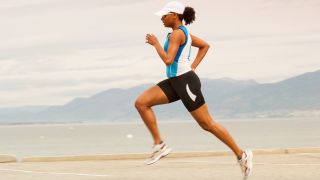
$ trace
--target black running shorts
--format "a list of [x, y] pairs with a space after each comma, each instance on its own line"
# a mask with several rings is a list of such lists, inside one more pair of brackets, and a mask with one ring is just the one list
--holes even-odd
[[160, 82], [157, 84], [162, 90], [165, 94], [169, 100], [169, 103], [176, 101], [181, 99], [184, 105], [188, 110], [189, 112], [193, 111], [197, 109], [204, 104], [205, 104], [205, 101], [201, 91], [201, 84], [200, 80], [194, 71], [190, 71], [188, 72], [183, 74], [176, 77], [169, 78]]

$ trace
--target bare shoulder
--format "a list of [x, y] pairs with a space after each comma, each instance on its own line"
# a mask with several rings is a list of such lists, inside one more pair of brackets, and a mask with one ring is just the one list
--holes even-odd
[[171, 34], [170, 41], [173, 40], [180, 43], [181, 45], [182, 43], [183, 42], [184, 42], [185, 37], [184, 33], [181, 29], [178, 29], [174, 30]]
[[173, 31], [171, 35], [172, 36], [179, 37], [180, 38], [184, 37], [184, 33], [181, 29], [177, 29]]

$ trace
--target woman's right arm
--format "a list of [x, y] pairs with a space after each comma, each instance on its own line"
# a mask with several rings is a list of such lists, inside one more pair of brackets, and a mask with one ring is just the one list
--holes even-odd
[[178, 50], [181, 43], [181, 37], [183, 32], [182, 31], [180, 32], [176, 30], [174, 31], [173, 31], [170, 37], [170, 42], [168, 46], [168, 52], [164, 51], [164, 50], [155, 36], [151, 34], [147, 34], [146, 39], [146, 43], [148, 43], [153, 46], [154, 46], [158, 54], [162, 60], [166, 65], [170, 65], [173, 62]]

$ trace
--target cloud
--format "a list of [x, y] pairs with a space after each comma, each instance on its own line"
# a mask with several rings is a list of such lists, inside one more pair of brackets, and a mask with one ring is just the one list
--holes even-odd
[[[75, 97], [91, 95], [109, 88], [128, 87], [144, 83], [157, 82], [165, 78], [165, 67], [153, 48], [144, 42], [146, 33], [154, 33], [162, 43], [169, 29], [163, 28], [159, 17], [153, 16], [154, 12], [164, 5], [164, 1], [130, 0], [31, 0], [27, 1], [13, 0], [5, 0], [0, 2], [0, 52], [0, 106], [56, 104], [62, 104]], [[270, 82], [280, 80], [298, 74], [302, 71], [312, 71], [320, 67], [318, 50], [320, 25], [313, 22], [319, 15], [319, 11], [307, 2], [303, 3], [303, 8], [299, 9], [295, 5], [284, 6], [288, 1], [264, 3], [266, 1], [253, 1], [247, 0], [239, 2], [231, 1], [197, 1], [193, 0], [186, 2], [196, 9], [197, 21], [189, 27], [190, 32], [209, 42], [212, 47], [196, 72], [202, 77], [210, 78], [231, 77], [237, 79], [254, 79], [261, 82]], [[192, 59], [194, 58], [197, 49], [193, 49]]]
[[53, 2], [55, 0], [30, 0], [26, 1], [16, 0], [2, 0], [0, 3], [0, 8], [4, 9], [21, 7], [29, 6], [33, 6], [39, 4], [44, 4], [49, 2]]
[[[22, 8], [28, 7], [28, 9], [8, 10], [8, 12], [0, 11], [0, 20], [3, 24], [0, 35], [1, 40], [0, 47], [1, 54], [0, 59], [46, 57], [59, 54], [69, 54], [81, 50], [111, 47], [109, 48], [120, 47], [126, 47], [133, 46], [139, 43], [143, 43], [144, 33], [139, 34], [136, 30], [137, 26], [133, 26], [128, 32], [128, 28], [131, 22], [126, 22], [129, 14], [126, 9], [130, 9], [130, 4], [126, 4], [124, 9], [120, 3], [136, 2], [138, 1], [89, 1], [75, 1], [35, 1], [26, 5], [15, 5]], [[14, 17], [6, 17], [5, 14], [14, 14]], [[110, 4], [119, 4], [116, 7], [110, 6]], [[106, 6], [100, 6], [100, 3], [104, 3]], [[117, 12], [125, 11], [121, 13]]]

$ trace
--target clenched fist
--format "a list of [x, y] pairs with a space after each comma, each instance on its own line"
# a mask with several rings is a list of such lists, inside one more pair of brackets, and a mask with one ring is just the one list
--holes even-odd
[[158, 41], [157, 37], [152, 34], [147, 34], [146, 37], [146, 43], [147, 43], [153, 46], [158, 43]]

